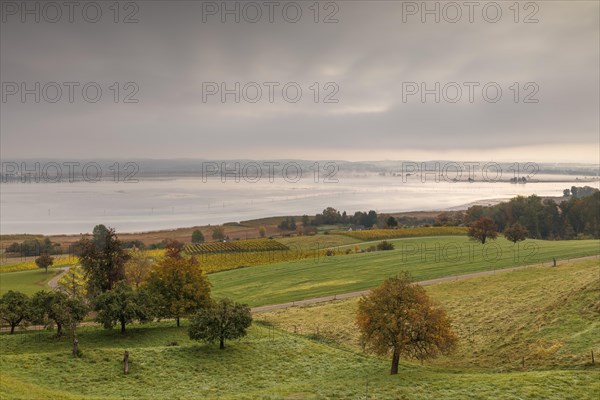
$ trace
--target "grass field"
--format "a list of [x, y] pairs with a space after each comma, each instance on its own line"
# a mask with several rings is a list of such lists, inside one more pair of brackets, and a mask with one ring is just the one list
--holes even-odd
[[0, 294], [3, 294], [9, 290], [20, 291], [29, 295], [44, 289], [51, 290], [47, 284], [51, 279], [61, 272], [61, 270], [53, 269], [49, 269], [47, 273], [43, 270], [39, 268], [35, 270], [23, 271], [4, 273], [0, 273]]
[[404, 270], [409, 271], [415, 280], [421, 280], [551, 261], [553, 257], [557, 259], [565, 259], [598, 254], [600, 242], [596, 240], [550, 241], [528, 240], [516, 246], [502, 238], [484, 246], [470, 241], [465, 237], [439, 237], [435, 238], [418, 238], [391, 240], [396, 246], [395, 250], [315, 258], [215, 273], [209, 276], [213, 286], [213, 292], [216, 297], [227, 297], [256, 306], [272, 304], [368, 289], [377, 286], [385, 278]]
[[[466, 280], [426, 286], [427, 292], [436, 302], [447, 310], [460, 340], [460, 346], [455, 354], [435, 360], [432, 365], [479, 370], [485, 368], [497, 371], [521, 369], [524, 356], [527, 367], [544, 368], [581, 367], [591, 362], [591, 350], [600, 354], [600, 266], [597, 260], [585, 260], [561, 265], [557, 267], [537, 267]], [[284, 330], [309, 335], [319, 334], [323, 338], [360, 350], [359, 337], [355, 321], [358, 299], [351, 299], [274, 311], [257, 314], [255, 318], [267, 321]]]
[[[218, 345], [205, 345], [188, 340], [185, 326], [178, 328], [171, 322], [131, 326], [125, 336], [116, 331], [84, 326], [78, 329], [79, 344], [83, 357], [72, 359], [70, 338], [55, 339], [52, 332], [31, 331], [0, 335], [0, 399], [115, 399], [132, 398], [155, 399], [364, 399], [367, 381], [369, 399], [408, 399], [412, 400], [449, 399], [596, 399], [600, 393], [600, 370], [588, 364], [584, 355], [593, 343], [598, 350], [598, 316], [588, 307], [598, 301], [597, 264], [587, 261], [555, 268], [536, 268], [470, 280], [443, 284], [428, 288], [429, 292], [447, 307], [456, 324], [490, 326], [523, 326], [522, 334], [517, 342], [508, 335], [483, 335], [473, 344], [461, 332], [461, 347], [455, 355], [424, 365], [402, 360], [398, 376], [389, 376], [389, 359], [363, 355], [354, 345], [339, 344], [327, 338], [313, 338], [261, 324], [253, 324], [247, 338], [229, 343], [224, 351], [218, 350]], [[291, 313], [302, 312], [337, 324], [353, 316], [352, 301], [285, 311]], [[563, 346], [553, 354], [535, 359], [528, 356], [525, 370], [520, 368], [518, 354], [550, 339], [563, 342]], [[124, 377], [121, 362], [124, 349], [130, 352], [130, 374]], [[508, 353], [516, 356], [508, 369], [504, 361]], [[272, 313], [268, 320], [282, 324]], [[166, 346], [175, 340], [178, 346]], [[539, 329], [535, 321], [544, 322]]]

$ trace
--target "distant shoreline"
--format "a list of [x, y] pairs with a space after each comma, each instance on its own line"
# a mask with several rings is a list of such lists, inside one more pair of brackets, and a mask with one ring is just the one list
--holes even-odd
[[[225, 227], [227, 235], [233, 238], [259, 238], [258, 228], [266, 225], [268, 236], [280, 236], [281, 232], [276, 229], [276, 225], [286, 216], [281, 216], [270, 216], [242, 221], [230, 221], [219, 224], [176, 227], [177, 228], [140, 231], [116, 231], [122, 240], [140, 240], [146, 244], [159, 242], [164, 239], [189, 240], [193, 231], [199, 229], [207, 236], [212, 227], [220, 225]], [[392, 212], [382, 212], [382, 214], [398, 217], [433, 218], [444, 212], [465, 211], [470, 207], [475, 205], [492, 206], [511, 199], [509, 197], [505, 198], [482, 199], [453, 207], [436, 210], [419, 210]], [[4, 245], [13, 241], [19, 241], [18, 237], [48, 237], [53, 241], [65, 244], [72, 244], [81, 238], [82, 234], [52, 234], [19, 233], [15, 234], [0, 234], [0, 242]], [[546, 196], [542, 199], [551, 199], [557, 202], [568, 200], [568, 197], [559, 196], [553, 197]], [[299, 221], [302, 216], [298, 215], [295, 218]], [[82, 235], [91, 235], [89, 231]]]

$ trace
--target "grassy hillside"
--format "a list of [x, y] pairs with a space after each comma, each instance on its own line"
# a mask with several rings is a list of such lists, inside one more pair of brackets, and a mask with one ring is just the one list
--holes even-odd
[[[523, 356], [527, 367], [545, 368], [554, 367], [580, 367], [591, 361], [590, 350], [600, 357], [600, 267], [596, 259], [561, 265], [557, 267], [538, 267], [467, 280], [439, 284], [425, 287], [431, 297], [447, 310], [460, 340], [460, 347], [454, 355], [436, 360], [434, 365], [462, 368], [490, 368], [496, 370], [521, 369]], [[318, 334], [325, 338], [360, 350], [358, 332], [354, 322], [358, 299], [346, 300], [258, 314], [257, 318], [265, 319], [283, 329], [309, 335]]]
[[[362, 354], [349, 337], [344, 342], [351, 345], [338, 344], [327, 338], [314, 338], [259, 324], [253, 325], [247, 338], [229, 343], [223, 352], [217, 346], [192, 342], [187, 338], [185, 326], [178, 328], [171, 322], [131, 326], [127, 335], [91, 327], [79, 328], [78, 335], [83, 356], [79, 359], [71, 358], [69, 338], [55, 339], [52, 332], [20, 332], [14, 335], [0, 334], [0, 399], [112, 399], [133, 398], [156, 399], [363, 399], [368, 381], [369, 399], [533, 399], [596, 399], [600, 393], [600, 369], [588, 365], [585, 355], [593, 342], [598, 351], [598, 314], [594, 310], [598, 300], [598, 264], [588, 261], [555, 268], [537, 268], [429, 287], [428, 291], [448, 308], [455, 324], [498, 328], [522, 326], [521, 340], [511, 343], [510, 335], [490, 333], [477, 338], [473, 344], [461, 331], [461, 347], [454, 356], [423, 365], [403, 360], [398, 376], [389, 376], [389, 360]], [[293, 320], [307, 334], [311, 319], [322, 322], [321, 334], [326, 323], [342, 327], [352, 320], [354, 302], [346, 301], [269, 315], [269, 321], [285, 325]], [[504, 362], [508, 354], [519, 354], [548, 339], [564, 344], [550, 357], [527, 358], [527, 367], [522, 370], [517, 359], [508, 365]], [[124, 349], [130, 352], [130, 375], [123, 376], [121, 362]], [[178, 346], [167, 346], [175, 340]]]
[[37, 270], [22, 271], [6, 273], [0, 273], [0, 295], [10, 290], [20, 291], [29, 295], [33, 294], [37, 291], [45, 289], [49, 290], [50, 289], [47, 283], [54, 277], [61, 272], [61, 270], [53, 269], [49, 269], [47, 273], [43, 270], [38, 268]]
[[516, 246], [502, 238], [484, 246], [470, 241], [465, 237], [434, 237], [391, 240], [397, 246], [395, 250], [314, 258], [216, 273], [210, 275], [216, 297], [229, 297], [255, 306], [272, 304], [368, 289], [376, 286], [385, 278], [396, 274], [402, 270], [410, 271], [416, 280], [421, 280], [551, 261], [554, 256], [557, 260], [599, 254], [598, 240], [554, 241], [528, 240]]

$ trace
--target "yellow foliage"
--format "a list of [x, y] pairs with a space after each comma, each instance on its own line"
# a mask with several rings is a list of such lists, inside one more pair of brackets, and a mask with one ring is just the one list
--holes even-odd
[[[33, 259], [30, 260], [13, 263], [0, 264], [0, 272], [12, 272], [19, 271], [34, 270], [39, 268]], [[58, 268], [72, 265], [76, 264], [80, 261], [77, 257], [69, 255], [64, 256], [53, 256], [54, 260], [53, 264], [51, 268]]]

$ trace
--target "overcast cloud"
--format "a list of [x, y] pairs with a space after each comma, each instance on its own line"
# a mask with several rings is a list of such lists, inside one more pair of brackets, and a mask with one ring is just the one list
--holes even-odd
[[[419, 13], [403, 21], [403, 2], [338, 1], [337, 23], [314, 23], [311, 2], [298, 2], [304, 11], [299, 23], [287, 23], [282, 17], [281, 6], [275, 9], [275, 23], [269, 23], [267, 14], [257, 23], [221, 21], [218, 14], [203, 22], [203, 2], [181, 1], [137, 1], [136, 23], [114, 23], [108, 2], [100, 2], [104, 17], [96, 24], [85, 22], [76, 10], [73, 24], [65, 16], [57, 23], [21, 21], [19, 15], [9, 14], [3, 5], [0, 41], [0, 66], [4, 97], [0, 119], [2, 157], [111, 158], [258, 158], [353, 159], [484, 158], [547, 161], [599, 162], [599, 3], [595, 1], [538, 1], [537, 23], [514, 23], [511, 2], [500, 2], [503, 14], [498, 23], [485, 22], [481, 7], [475, 9], [473, 24], [465, 14], [457, 23], [421, 21]], [[6, 82], [27, 83], [97, 82], [104, 92], [97, 104], [84, 101], [78, 88], [73, 103], [68, 102], [65, 89], [61, 101], [35, 103], [30, 95], [23, 104], [19, 94], [7, 95]], [[266, 86], [258, 103], [234, 102], [231, 94], [223, 104], [217, 94], [203, 102], [203, 82], [226, 82], [231, 89], [235, 82], [279, 82], [273, 103], [269, 102]], [[403, 82], [426, 82], [431, 89], [435, 83], [459, 82], [463, 90], [461, 101], [435, 103], [432, 94], [422, 103], [418, 94], [403, 100]], [[110, 84], [132, 82], [139, 86], [138, 103], [114, 103]], [[504, 90], [500, 101], [492, 104], [481, 97], [481, 86], [494, 81]], [[286, 102], [281, 96], [281, 86], [294, 81], [304, 90], [298, 103]], [[323, 97], [333, 89], [322, 87], [329, 81], [338, 86], [337, 103], [322, 103]], [[473, 103], [468, 102], [468, 89], [462, 82], [478, 82]], [[320, 101], [315, 104], [310, 85], [320, 82]], [[520, 83], [519, 102], [514, 102], [513, 82]], [[540, 103], [524, 103], [525, 96], [540, 88], [532, 97]], [[533, 9], [520, 9], [519, 20], [523, 20]], [[320, 20], [334, 9], [321, 9]], [[121, 86], [120, 99], [130, 91]], [[122, 9], [119, 18], [131, 11]]]

